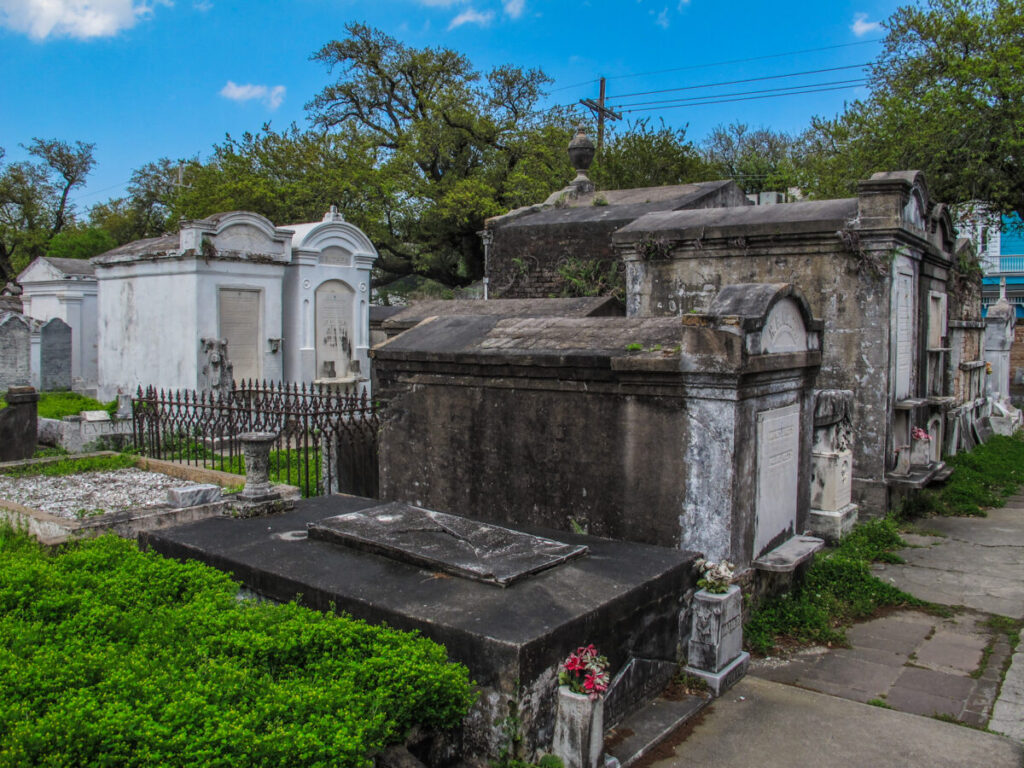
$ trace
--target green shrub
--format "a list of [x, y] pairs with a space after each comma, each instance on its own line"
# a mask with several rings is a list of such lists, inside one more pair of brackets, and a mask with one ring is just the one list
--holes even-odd
[[856, 527], [834, 550], [816, 555], [803, 580], [788, 593], [765, 600], [751, 615], [744, 629], [745, 642], [753, 651], [764, 654], [770, 653], [781, 638], [800, 643], [841, 644], [846, 640], [845, 628], [852, 620], [870, 617], [882, 607], [896, 605], [927, 605], [922, 601], [873, 576], [870, 567], [871, 561], [901, 562], [891, 550], [905, 545], [898, 533], [896, 521], [890, 517], [866, 522]]
[[238, 603], [236, 586], [225, 574], [196, 562], [180, 563], [138, 550], [134, 544], [111, 536], [76, 544], [52, 556], [22, 534], [0, 528], [0, 761], [6, 766], [370, 766], [373, 753], [402, 738], [410, 727], [447, 728], [458, 723], [472, 701], [466, 668], [447, 662], [443, 647], [415, 635], [290, 605]]

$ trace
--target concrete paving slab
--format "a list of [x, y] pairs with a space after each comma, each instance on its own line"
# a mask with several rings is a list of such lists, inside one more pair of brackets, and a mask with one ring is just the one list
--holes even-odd
[[909, 688], [895, 688], [888, 693], [885, 702], [898, 711], [929, 717], [943, 715], [958, 718], [963, 708], [963, 702], [939, 695]]
[[968, 765], [989, 768], [1021, 768], [1024, 746], [1009, 739], [928, 718], [857, 703], [748, 676], [714, 704], [687, 736], [684, 730], [650, 755], [645, 765], [661, 768], [689, 768], [693, 766], [757, 766], [761, 768], [794, 768], [827, 765], [831, 768], [905, 768], [912, 765], [933, 768], [963, 768]]
[[946, 631], [937, 631], [934, 636], [925, 640], [917, 652], [917, 664], [933, 666], [948, 670], [955, 670], [965, 675], [975, 671], [981, 663], [984, 648], [988, 645], [988, 638]]
[[1011, 665], [1003, 682], [999, 697], [993, 708], [991, 720], [988, 727], [993, 731], [1004, 734], [1018, 740], [1024, 740], [1024, 652], [1018, 650], [1012, 657]]
[[928, 669], [908, 666], [904, 668], [895, 682], [895, 687], [910, 689], [948, 698], [964, 701], [972, 694], [976, 682], [970, 678], [947, 674]]

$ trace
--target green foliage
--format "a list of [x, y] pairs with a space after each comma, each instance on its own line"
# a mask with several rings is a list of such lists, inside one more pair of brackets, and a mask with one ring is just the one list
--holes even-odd
[[867, 704], [878, 707], [886, 709], [892, 709], [894, 708], [881, 698], [872, 698], [866, 702]]
[[46, 255], [50, 257], [80, 259], [88, 259], [112, 249], [118, 245], [113, 235], [106, 230], [96, 227], [76, 227], [65, 229], [53, 237], [49, 242]]
[[112, 456], [98, 456], [62, 459], [55, 462], [47, 462], [7, 468], [0, 470], [2, 474], [19, 477], [32, 476], [61, 476], [85, 472], [118, 470], [135, 466], [135, 461], [133, 457], [123, 454]]
[[702, 144], [705, 159], [711, 169], [713, 177], [733, 179], [746, 193], [758, 193], [764, 191], [776, 191], [785, 192], [798, 181], [797, 168], [800, 153], [798, 142], [788, 135], [765, 128], [750, 129], [748, 125], [737, 122], [726, 126], [722, 125], [716, 126]]
[[895, 605], [926, 605], [923, 602], [872, 575], [869, 563], [878, 560], [894, 562], [890, 550], [903, 545], [893, 517], [865, 522], [860, 525], [833, 550], [816, 556], [803, 579], [788, 593], [768, 599], [752, 613], [744, 629], [745, 641], [753, 651], [764, 654], [771, 653], [780, 637], [801, 643], [838, 644], [846, 642], [845, 628], [852, 620], [870, 617], [881, 607]]
[[694, 145], [686, 139], [685, 128], [671, 129], [662, 122], [658, 128], [652, 127], [648, 119], [628, 122], [623, 129], [612, 127], [601, 151], [595, 158], [589, 174], [599, 189], [625, 189], [680, 184], [705, 180], [712, 177], [714, 172], [704, 161]]
[[66, 416], [77, 415], [84, 410], [105, 410], [112, 415], [117, 411], [117, 400], [103, 403], [93, 398], [70, 391], [56, 391], [54, 392], [42, 392], [37, 403], [37, 415], [42, 418], [60, 419]]
[[949, 202], [986, 201], [997, 211], [1024, 213], [1024, 141], [1020, 131], [1024, 85], [1020, 74], [1024, 66], [1024, 0], [932, 0], [928, 4], [901, 6], [884, 24], [888, 31], [883, 51], [871, 68], [871, 95], [867, 100], [854, 102], [844, 114], [831, 119], [817, 118], [805, 138], [808, 162], [803, 172], [805, 189], [818, 197], [845, 196], [854, 192], [856, 181], [880, 170], [919, 169], [926, 173], [930, 191], [937, 199]]
[[621, 300], [625, 300], [625, 278], [616, 261], [608, 262], [594, 259], [568, 258], [557, 266], [557, 273], [562, 282], [561, 297], [570, 297], [608, 296]]
[[979, 445], [972, 451], [948, 457], [944, 460], [955, 469], [944, 485], [936, 489], [926, 489], [915, 493], [900, 509], [901, 516], [908, 518], [933, 514], [942, 515], [985, 516], [985, 507], [1001, 507], [1007, 498], [1018, 490], [1024, 481], [1024, 435], [1019, 433], [1011, 437], [995, 435], [985, 445]]
[[227, 575], [196, 562], [180, 563], [138, 550], [134, 544], [111, 536], [69, 546], [55, 556], [9, 528], [0, 528], [0, 722], [0, 753], [6, 766], [314, 766], [371, 766], [373, 753], [402, 738], [410, 727], [447, 728], [458, 724], [473, 699], [464, 667], [448, 663], [443, 647], [411, 634], [289, 605], [241, 603], [235, 599], [236, 588]]

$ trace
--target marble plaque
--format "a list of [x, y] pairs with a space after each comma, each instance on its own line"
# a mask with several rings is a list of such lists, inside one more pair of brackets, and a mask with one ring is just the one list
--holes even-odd
[[758, 458], [757, 463], [758, 480], [757, 487], [754, 556], [759, 556], [773, 539], [782, 533], [794, 530], [796, 524], [800, 409], [798, 403], [762, 412], [757, 415]]
[[328, 518], [308, 525], [310, 538], [330, 541], [416, 565], [506, 587], [518, 580], [586, 554], [587, 546], [569, 544], [399, 502], [393, 502], [376, 507]]
[[913, 333], [912, 322], [913, 298], [912, 294], [913, 282], [913, 275], [901, 272], [896, 275], [895, 287], [896, 293], [896, 399], [900, 400], [909, 397], [911, 381], [911, 368], [913, 356]]

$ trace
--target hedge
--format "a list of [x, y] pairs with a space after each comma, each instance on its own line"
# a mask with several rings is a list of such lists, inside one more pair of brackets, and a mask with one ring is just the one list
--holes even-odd
[[198, 563], [181, 563], [137, 550], [136, 544], [110, 536], [72, 545], [52, 555], [23, 534], [0, 528], [0, 766], [370, 766], [374, 754], [416, 725], [442, 729], [458, 725], [473, 698], [466, 668], [448, 662], [444, 648], [419, 636], [297, 606], [238, 601], [237, 586], [225, 574]]

